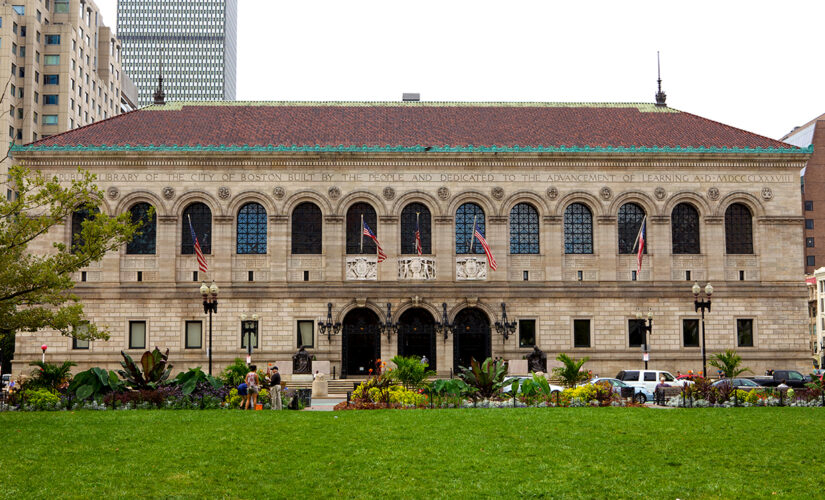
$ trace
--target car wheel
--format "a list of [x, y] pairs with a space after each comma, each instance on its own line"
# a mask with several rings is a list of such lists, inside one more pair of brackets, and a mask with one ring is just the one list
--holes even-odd
[[638, 393], [633, 397], [634, 402], [635, 402], [639, 404], [644, 404], [648, 401], [647, 400], [646, 396], [642, 393]]

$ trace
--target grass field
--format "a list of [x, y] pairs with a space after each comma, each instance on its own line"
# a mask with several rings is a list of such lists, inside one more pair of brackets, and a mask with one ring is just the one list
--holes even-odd
[[232, 498], [399, 497], [552, 497], [743, 498], [780, 496], [806, 498], [822, 495], [822, 424], [825, 412], [816, 408], [769, 408], [662, 410], [639, 408], [569, 408], [555, 409], [328, 412], [154, 411], [22, 413], [0, 413], [0, 498], [98, 497], [228, 497]]

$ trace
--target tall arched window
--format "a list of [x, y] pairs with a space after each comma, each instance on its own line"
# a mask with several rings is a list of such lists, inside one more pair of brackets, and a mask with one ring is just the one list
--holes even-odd
[[296, 206], [292, 213], [291, 244], [292, 254], [322, 254], [322, 213], [319, 207], [311, 202], [303, 202]]
[[130, 208], [130, 214], [132, 223], [141, 223], [141, 226], [135, 234], [132, 240], [127, 244], [126, 251], [127, 254], [143, 255], [156, 254], [156, 221], [157, 217], [155, 212], [150, 204], [145, 202], [141, 202], [134, 205]]
[[85, 241], [82, 235], [82, 225], [84, 221], [93, 219], [99, 212], [98, 207], [92, 207], [90, 210], [86, 205], [75, 210], [72, 215], [72, 222], [71, 231], [72, 237], [70, 249], [73, 254], [76, 248], [82, 247], [85, 243]]
[[752, 215], [750, 210], [746, 205], [739, 203], [734, 203], [727, 208], [725, 215], [726, 254], [753, 254], [752, 219]]
[[211, 254], [211, 236], [212, 216], [211, 211], [207, 205], [199, 202], [195, 202], [187, 206], [183, 213], [181, 228], [182, 227], [181, 254], [186, 255], [194, 254], [194, 243], [192, 238], [189, 224], [191, 219], [192, 227], [197, 237], [201, 249], [204, 254]]
[[672, 241], [672, 254], [700, 254], [700, 240], [699, 217], [698, 212], [694, 206], [688, 203], [681, 203], [675, 206], [671, 215]]
[[510, 254], [538, 254], [540, 250], [539, 237], [539, 221], [537, 209], [528, 203], [519, 203], [512, 208], [510, 214]]
[[564, 242], [566, 254], [593, 254], [593, 236], [592, 213], [590, 209], [585, 205], [581, 203], [574, 203], [565, 208], [564, 219]]
[[367, 203], [360, 202], [354, 204], [348, 209], [346, 219], [346, 250], [347, 254], [376, 254], [376, 247], [374, 241], [370, 238], [363, 235], [362, 217], [364, 222], [375, 234], [378, 238], [377, 217], [375, 209]]
[[[644, 208], [634, 203], [626, 203], [620, 207], [618, 214], [618, 248], [620, 254], [632, 254], [637, 252], [636, 243], [636, 239], [639, 234], [645, 214]], [[646, 242], [643, 253], [646, 254], [649, 243]]]
[[421, 203], [414, 202], [406, 205], [401, 214], [401, 254], [417, 254], [416, 245], [416, 232], [420, 232], [420, 237], [423, 254], [431, 254], [431, 219], [430, 212], [427, 206]]
[[486, 239], [485, 214], [482, 208], [478, 205], [474, 203], [465, 203], [460, 206], [456, 212], [455, 221], [455, 244], [456, 254], [483, 254], [484, 251], [479, 242], [473, 238], [473, 226], [475, 221], [475, 227]]
[[242, 206], [238, 212], [236, 242], [236, 254], [266, 254], [267, 250], [267, 214], [265, 208], [257, 202], [251, 202]]

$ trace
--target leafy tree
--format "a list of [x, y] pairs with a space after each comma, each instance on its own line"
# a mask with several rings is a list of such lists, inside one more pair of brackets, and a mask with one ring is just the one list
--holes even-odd
[[[33, 332], [47, 327], [83, 339], [108, 338], [108, 331], [85, 321], [82, 304], [71, 291], [74, 285], [72, 274], [94, 262], [101, 260], [107, 252], [115, 250], [133, 238], [141, 223], [133, 223], [129, 212], [113, 218], [99, 212], [96, 205], [103, 195], [94, 183], [96, 178], [93, 174], [79, 169], [76, 177], [69, 185], [59, 183], [56, 177], [49, 179], [38, 171], [32, 171], [20, 166], [12, 166], [3, 186], [17, 193], [12, 199], [0, 199], [0, 323], [3, 327], [0, 335], [7, 337], [18, 331]], [[81, 233], [71, 247], [59, 241], [53, 242], [51, 251], [40, 254], [32, 253], [28, 246], [37, 239], [44, 238], [56, 226], [71, 223], [73, 212], [85, 210], [90, 215], [82, 224]]]
[[740, 355], [739, 357], [734, 350], [729, 349], [722, 353], [714, 354], [709, 361], [709, 364], [722, 371], [722, 372], [726, 378], [730, 379], [734, 378], [747, 371], [750, 371], [749, 368], [740, 368], [742, 360]]
[[32, 379], [28, 382], [27, 386], [32, 387], [49, 389], [55, 391], [66, 382], [71, 379], [71, 367], [77, 364], [68, 360], [60, 364], [45, 363], [41, 361], [30, 362], [30, 366], [38, 367], [32, 371]]
[[221, 375], [221, 379], [228, 385], [232, 387], [236, 387], [243, 383], [247, 374], [249, 373], [249, 366], [240, 358], [235, 358], [232, 364], [227, 366]]
[[579, 360], [570, 357], [564, 353], [560, 353], [557, 357], [556, 360], [564, 364], [562, 367], [553, 368], [554, 375], [559, 378], [565, 387], [573, 387], [578, 383], [587, 379], [588, 375], [587, 373], [582, 371], [581, 368], [585, 362], [589, 361], [589, 357], [586, 357]]

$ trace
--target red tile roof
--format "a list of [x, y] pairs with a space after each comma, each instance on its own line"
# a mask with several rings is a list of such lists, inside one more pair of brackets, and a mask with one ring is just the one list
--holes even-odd
[[436, 103], [432, 102], [356, 103], [322, 103], [288, 102], [265, 103], [219, 102], [215, 103], [171, 103], [161, 106], [151, 106], [38, 141], [20, 149], [38, 149], [42, 147], [116, 146], [273, 146], [415, 147], [453, 147], [628, 148], [726, 148], [799, 150], [788, 144], [690, 114], [648, 104], [510, 103]]

